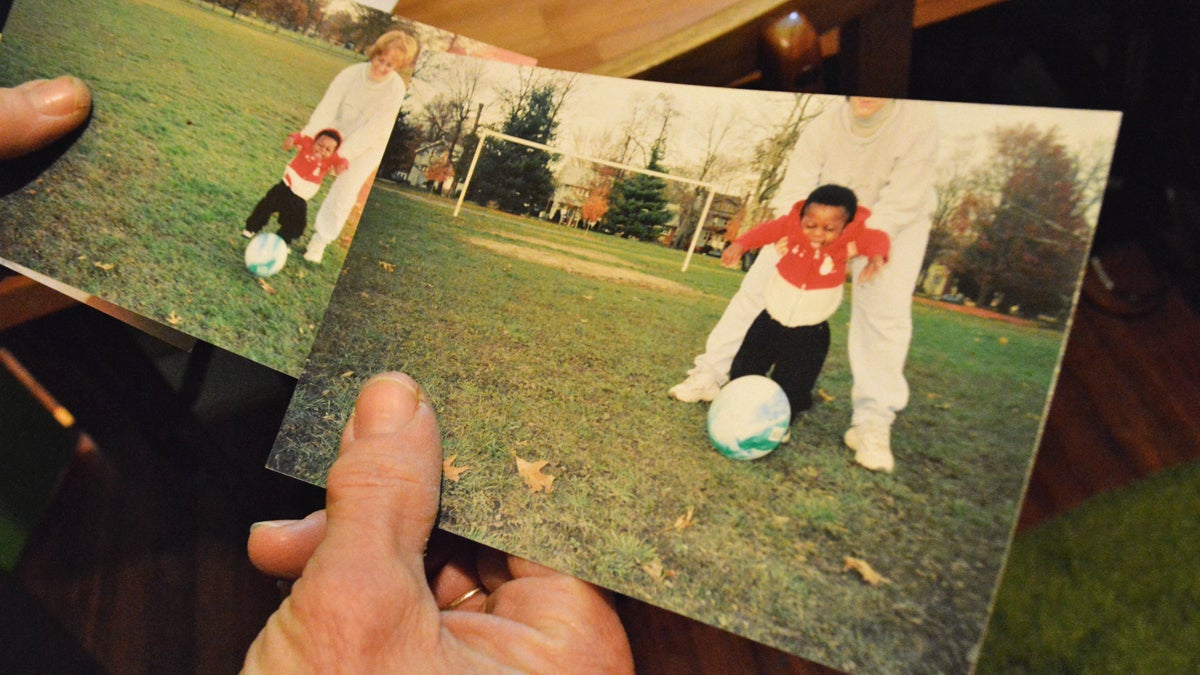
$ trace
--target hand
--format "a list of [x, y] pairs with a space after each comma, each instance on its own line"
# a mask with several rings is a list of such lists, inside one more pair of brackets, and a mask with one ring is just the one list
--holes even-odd
[[787, 254], [789, 245], [788, 238], [785, 236], [777, 240], [774, 245], [777, 254], [781, 257]]
[[286, 151], [290, 150], [296, 147], [296, 143], [293, 141], [291, 136], [289, 136], [284, 139], [282, 146], [283, 150]]
[[866, 284], [871, 282], [882, 270], [886, 264], [886, 260], [881, 256], [871, 256], [868, 261], [859, 274], [856, 281], [861, 284]]
[[[608, 594], [594, 586], [521, 559], [485, 549], [442, 546], [469, 543], [441, 533], [429, 541], [437, 510], [441, 475], [441, 446], [434, 414], [417, 384], [405, 375], [391, 372], [374, 378], [364, 385], [342, 438], [340, 453], [327, 479], [327, 508], [302, 520], [257, 524], [251, 531], [248, 547], [253, 564], [268, 574], [297, 579], [291, 591], [248, 650], [246, 672], [496, 672], [509, 669], [539, 672], [633, 672], [631, 650]], [[455, 599], [467, 597], [455, 610], [448, 607]]]
[[0, 160], [11, 159], [44, 147], [76, 128], [87, 119], [91, 106], [91, 94], [81, 80], [71, 76], [65, 76], [52, 80], [35, 80], [10, 88], [0, 88], [0, 151]]
[[731, 268], [737, 267], [746, 250], [743, 247], [735, 242], [731, 242], [723, 251], [721, 257], [721, 263], [724, 267]]

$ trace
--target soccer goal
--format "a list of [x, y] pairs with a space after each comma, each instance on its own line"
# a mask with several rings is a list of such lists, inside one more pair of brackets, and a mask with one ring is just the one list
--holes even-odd
[[458, 217], [473, 177], [475, 169], [485, 143], [492, 138], [501, 141], [519, 144], [555, 154], [590, 162], [622, 170], [639, 173], [704, 189], [707, 194], [700, 214], [699, 223], [693, 232], [681, 270], [686, 273], [711, 208], [716, 192], [715, 186], [710, 183], [604, 160], [572, 152], [487, 129], [480, 129], [480, 138], [458, 197], [453, 215]]

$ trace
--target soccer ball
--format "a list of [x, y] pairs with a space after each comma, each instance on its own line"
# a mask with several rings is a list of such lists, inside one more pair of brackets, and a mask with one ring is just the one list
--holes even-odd
[[740, 460], [752, 460], [762, 457], [776, 448], [787, 434], [791, 420], [791, 408], [786, 395], [780, 386], [768, 377], [757, 375], [748, 375], [736, 379], [725, 385], [714, 399], [708, 411], [707, 426], [709, 437], [715, 448], [724, 456]]
[[268, 277], [280, 271], [284, 266], [287, 260], [289, 248], [282, 238], [274, 233], [262, 232], [255, 235], [250, 241], [245, 251], [245, 265], [250, 272], [259, 277]]

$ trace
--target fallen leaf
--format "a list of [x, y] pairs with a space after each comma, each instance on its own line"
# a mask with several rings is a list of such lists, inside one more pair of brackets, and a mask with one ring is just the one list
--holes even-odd
[[547, 493], [553, 492], [552, 483], [556, 477], [542, 473], [542, 469], [548, 464], [547, 460], [528, 462], [514, 454], [519, 474], [531, 491], [535, 493], [541, 491]]
[[353, 370], [349, 370], [344, 372], [339, 376], [344, 379], [348, 378], [354, 375], [354, 371]]
[[93, 260], [93, 265], [98, 268], [102, 270], [107, 271], [114, 269], [114, 264], [108, 263], [101, 263]]
[[663, 566], [660, 560], [656, 559], [641, 565], [643, 571], [657, 581], [662, 579], [663, 575]]
[[277, 293], [275, 289], [262, 278], [258, 278], [257, 281], [261, 288], [268, 294], [273, 295]]
[[393, 273], [395, 269], [395, 265], [381, 260], [379, 264], [381, 268], [390, 273]]
[[447, 480], [454, 482], [458, 482], [462, 474], [470, 470], [470, 467], [457, 467], [453, 465], [458, 455], [453, 455], [444, 460], [443, 465], [443, 474]]
[[182, 323], [182, 318], [177, 315], [173, 310], [167, 318], [167, 322], [172, 326], [176, 326]]
[[675, 521], [673, 526], [675, 530], [681, 531], [693, 525], [694, 508], [689, 506], [685, 514], [681, 515]]
[[858, 558], [848, 556], [844, 558], [845, 567], [843, 571], [857, 571], [867, 583], [874, 587], [877, 587], [883, 584], [891, 583], [890, 579], [883, 576], [877, 572], [865, 561]]
[[831, 395], [824, 390], [819, 388], [817, 392], [822, 401], [827, 403], [835, 401], [837, 398]]

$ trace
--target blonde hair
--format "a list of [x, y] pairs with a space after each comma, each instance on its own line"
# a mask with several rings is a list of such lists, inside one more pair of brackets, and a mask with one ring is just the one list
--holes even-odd
[[412, 33], [404, 30], [389, 30], [378, 37], [365, 53], [369, 60], [377, 55], [393, 49], [400, 50], [406, 56], [406, 64], [410, 66], [415, 63], [420, 52], [420, 43]]

